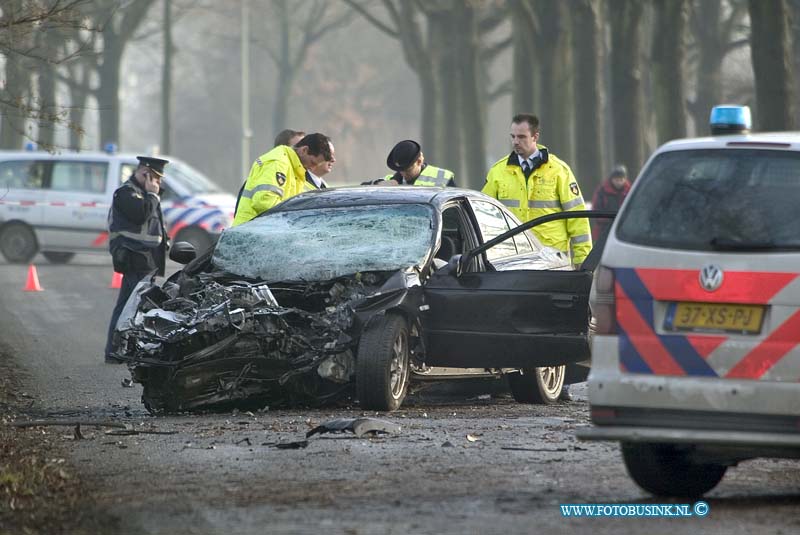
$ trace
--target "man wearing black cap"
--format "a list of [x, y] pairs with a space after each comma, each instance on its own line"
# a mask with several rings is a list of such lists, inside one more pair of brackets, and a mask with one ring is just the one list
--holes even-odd
[[414, 140], [405, 140], [396, 144], [387, 157], [387, 166], [396, 172], [381, 179], [364, 183], [378, 185], [409, 185], [443, 187], [447, 186], [455, 187], [454, 172], [426, 164], [420, 145]]
[[139, 165], [130, 178], [115, 191], [109, 215], [109, 244], [114, 270], [123, 274], [121, 287], [108, 330], [105, 354], [105, 363], [119, 363], [123, 362], [113, 355], [113, 335], [117, 321], [124, 306], [135, 287], [147, 274], [155, 270], [160, 275], [164, 275], [168, 240], [160, 205], [161, 178], [164, 174], [164, 167], [169, 161], [157, 158], [138, 156]]

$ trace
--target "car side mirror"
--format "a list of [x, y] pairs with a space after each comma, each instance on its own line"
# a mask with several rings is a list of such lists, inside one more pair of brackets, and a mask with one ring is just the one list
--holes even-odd
[[177, 242], [170, 248], [169, 258], [175, 262], [185, 265], [195, 259], [196, 253], [194, 246], [188, 242], [183, 241]]

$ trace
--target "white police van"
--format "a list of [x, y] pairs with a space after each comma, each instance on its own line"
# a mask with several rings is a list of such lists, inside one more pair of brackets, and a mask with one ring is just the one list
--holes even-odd
[[715, 107], [711, 115], [713, 137], [673, 141], [659, 148], [647, 162], [611, 228], [597, 271], [590, 302], [598, 323], [592, 346], [592, 366], [588, 386], [592, 427], [578, 431], [578, 439], [621, 441], [622, 456], [631, 477], [640, 487], [656, 495], [697, 497], [717, 486], [730, 466], [754, 457], [800, 458], [800, 171], [800, 133], [749, 133], [750, 113], [746, 107]]
[[[52, 263], [66, 263], [77, 253], [108, 253], [108, 213], [115, 189], [130, 176], [138, 164], [135, 154], [116, 154], [113, 149], [108, 152], [89, 152], [53, 154], [39, 151], [0, 151], [0, 251], [9, 263], [28, 263], [39, 251]], [[211, 246], [220, 232], [231, 224], [236, 199], [187, 164], [170, 156], [162, 183], [161, 204], [168, 234], [173, 241], [189, 241], [200, 252]]]

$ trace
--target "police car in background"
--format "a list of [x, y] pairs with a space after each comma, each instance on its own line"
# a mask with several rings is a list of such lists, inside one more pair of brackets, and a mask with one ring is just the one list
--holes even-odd
[[[132, 174], [138, 164], [134, 154], [118, 154], [111, 151], [54, 154], [36, 151], [0, 151], [0, 251], [8, 262], [27, 263], [40, 251], [52, 263], [66, 263], [77, 253], [108, 253], [108, 214], [114, 190]], [[223, 191], [201, 173], [180, 160], [167, 156], [170, 161], [162, 181], [161, 204], [168, 234], [173, 241], [189, 241], [200, 252], [210, 247], [223, 228], [231, 225], [236, 197]]]
[[589, 378], [590, 413], [593, 426], [578, 432], [580, 439], [621, 441], [622, 457], [633, 480], [646, 491], [663, 496], [699, 496], [717, 486], [730, 466], [755, 457], [800, 458], [800, 165], [800, 133], [748, 134], [751, 116], [747, 107], [715, 107], [711, 115], [713, 137], [669, 142], [655, 152], [641, 172], [610, 231], [595, 278], [590, 302], [598, 323], [592, 347], [592, 368]]

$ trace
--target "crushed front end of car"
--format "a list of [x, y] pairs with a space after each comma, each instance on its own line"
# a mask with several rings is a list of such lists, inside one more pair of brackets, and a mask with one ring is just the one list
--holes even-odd
[[160, 285], [144, 283], [137, 288], [118, 324], [119, 354], [128, 362], [134, 381], [143, 384], [143, 402], [150, 412], [169, 412], [300, 403], [315, 404], [340, 398], [350, 392], [354, 370], [354, 354], [363, 322], [385, 307], [379, 305], [393, 294], [404, 294], [406, 289], [391, 272], [360, 273], [323, 282], [269, 284], [235, 279], [224, 273], [200, 273], [193, 276], [183, 275]]

